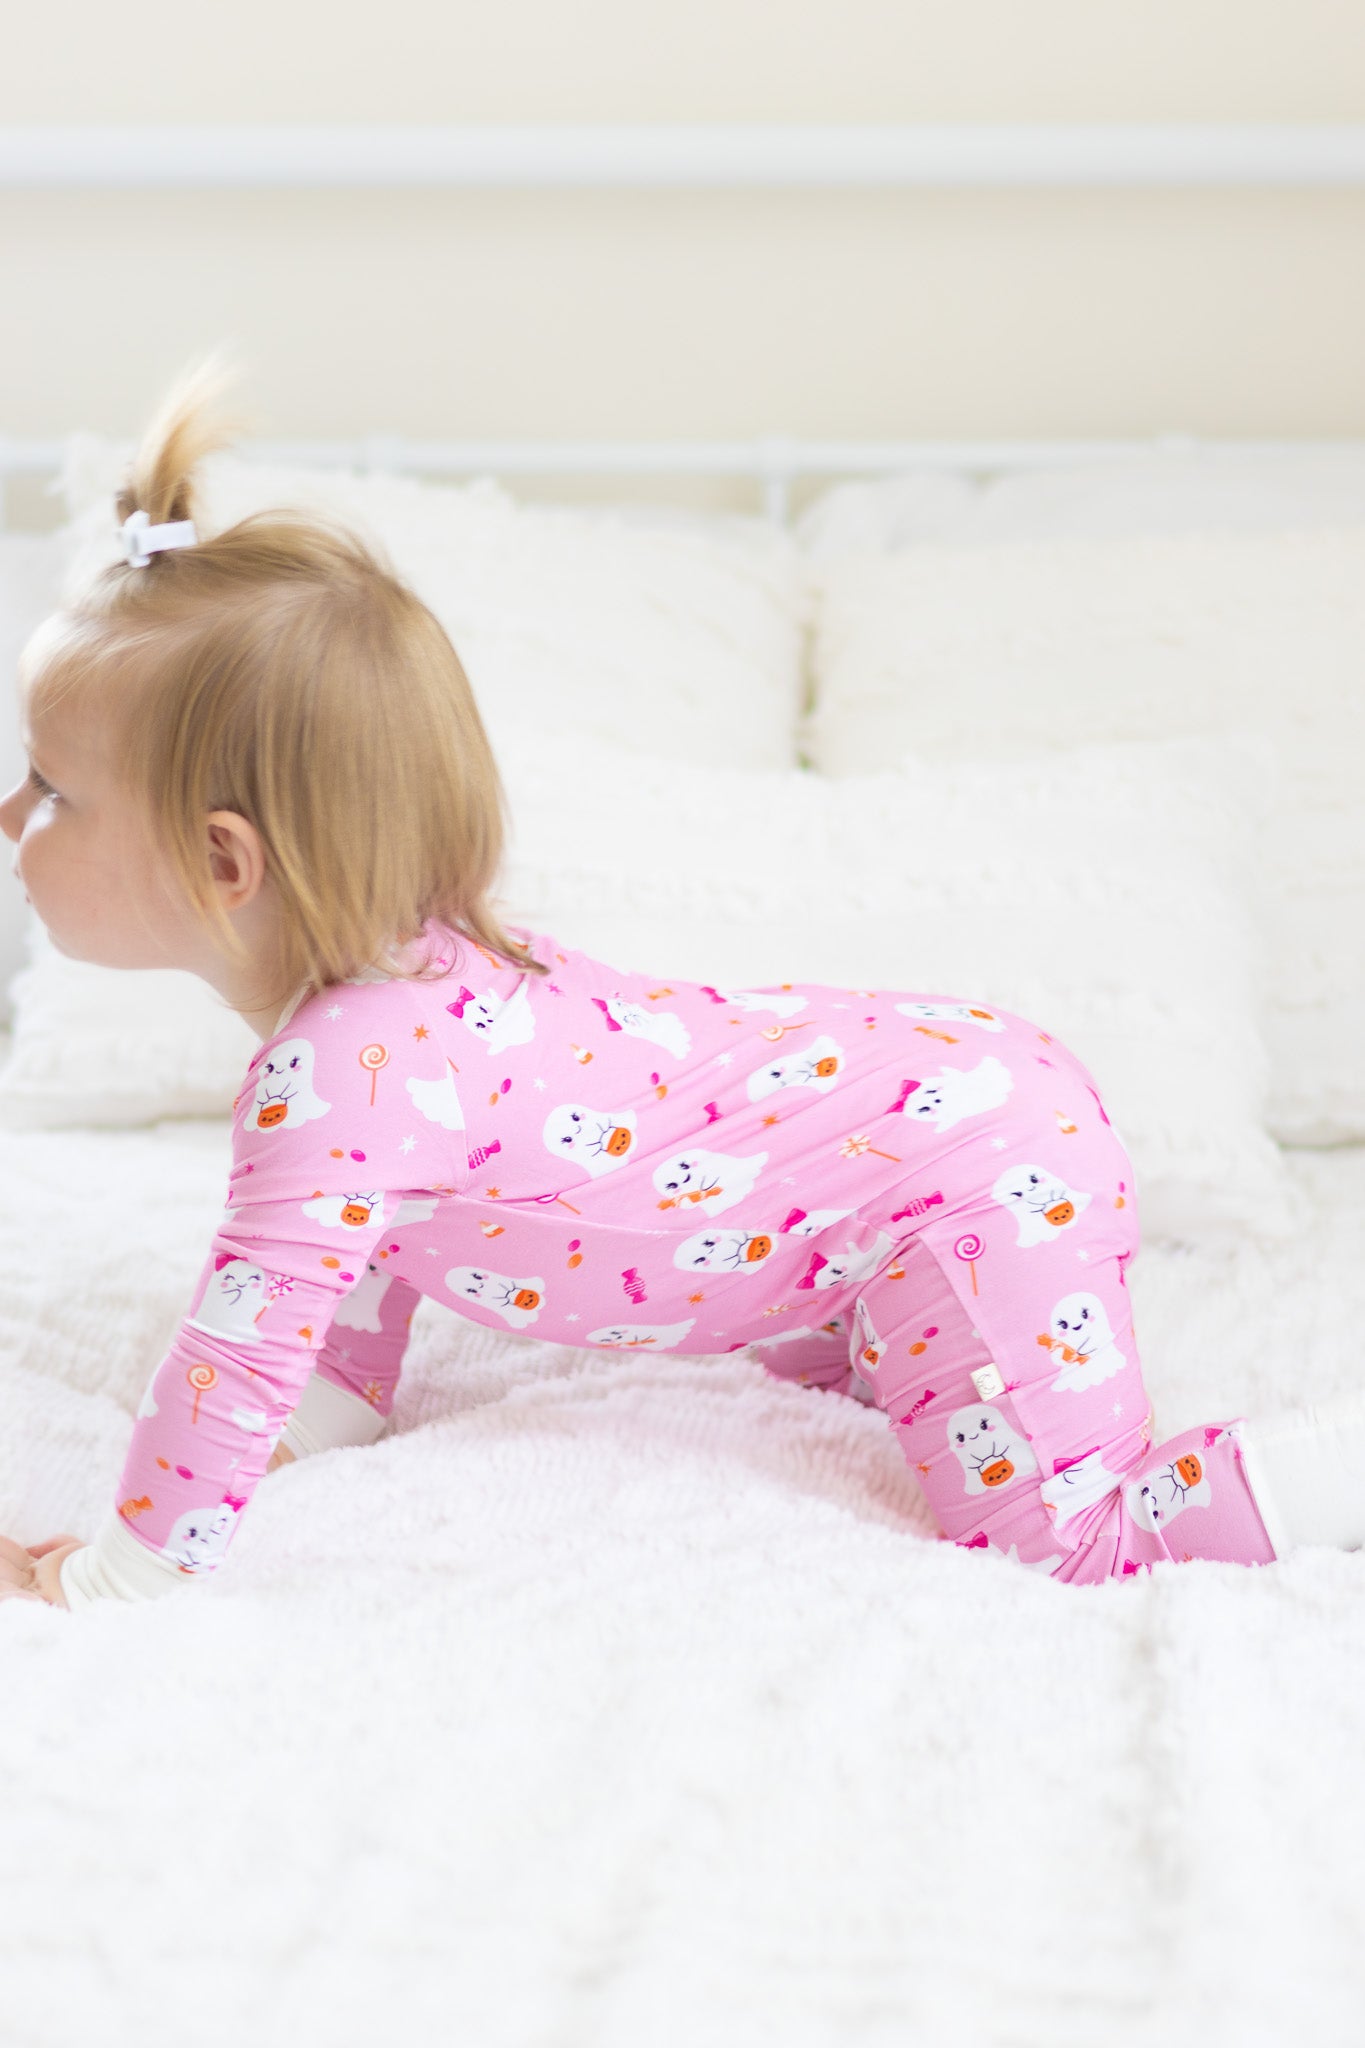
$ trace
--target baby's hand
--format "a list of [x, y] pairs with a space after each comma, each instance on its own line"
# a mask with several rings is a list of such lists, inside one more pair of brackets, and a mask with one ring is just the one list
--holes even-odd
[[20, 1598], [41, 1599], [64, 1608], [67, 1604], [60, 1583], [59, 1573], [62, 1560], [73, 1550], [82, 1547], [81, 1540], [68, 1536], [59, 1536], [27, 1549], [10, 1539], [0, 1537], [0, 1598]]

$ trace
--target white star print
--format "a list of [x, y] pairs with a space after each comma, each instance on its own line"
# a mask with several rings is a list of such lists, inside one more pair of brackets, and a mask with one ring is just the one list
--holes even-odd
[[571, 1313], [566, 1316], [565, 1320], [571, 1322], [575, 1322], [581, 1319], [577, 1313]]
[[993, 1149], [999, 1150], [1005, 1148], [1006, 1142], [1003, 1138], [996, 1137], [990, 1141]]
[[1124, 1413], [1123, 1404], [1119, 1402], [1114, 1402], [1112, 1412], [1117, 1419]]
[[410, 1153], [415, 1146], [416, 1142], [415, 1136], [409, 1135], [401, 1143], [400, 1150], [405, 1154]]
[[431, 1247], [426, 1248], [427, 1255], [435, 1257], [438, 1256], [437, 1248]]
[[547, 1085], [546, 1081], [540, 1077], [535, 1077], [533, 1084], [537, 1089], [543, 1090]]
[[340, 1005], [333, 1004], [329, 1006], [325, 1013], [328, 1019], [334, 1020], [342, 1015], [342, 1009]]
[[733, 1055], [729, 1053], [723, 1053], [716, 1056], [714, 1062], [716, 1064], [727, 1065], [731, 1063]]
[[845, 1010], [851, 1007], [847, 1004], [843, 1003], [834, 1003], [830, 1007], [840, 1010]]
[[1079, 1260], [1083, 1262], [1088, 1262], [1089, 1255], [1087, 1250], [1080, 1250], [1077, 1254]]

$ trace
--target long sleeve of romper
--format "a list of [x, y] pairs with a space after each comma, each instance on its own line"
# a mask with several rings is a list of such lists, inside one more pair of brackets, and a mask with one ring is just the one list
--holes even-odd
[[420, 1296], [416, 1289], [387, 1272], [381, 1258], [369, 1260], [365, 1277], [334, 1312], [333, 1323], [310, 1378], [279, 1440], [296, 1459], [334, 1448], [372, 1443], [382, 1434], [392, 1410], [408, 1344], [412, 1316]]
[[[308, 1004], [285, 1037], [265, 1043], [235, 1104], [229, 1202], [213, 1239], [190, 1308], [142, 1399], [111, 1518], [91, 1544], [64, 1561], [61, 1583], [72, 1606], [102, 1597], [146, 1598], [218, 1566], [315, 1365], [341, 1386], [362, 1370], [358, 1391], [388, 1412], [411, 1311], [411, 1289], [379, 1286], [399, 1215], [427, 1215], [435, 1204], [419, 1176], [464, 1176], [463, 1119], [449, 1074], [423, 1083], [422, 1152], [409, 1162], [393, 1136], [393, 1121], [369, 1116], [383, 1044], [355, 1042], [379, 1024], [391, 1041], [408, 1031], [411, 1002], [391, 983], [381, 1016], [361, 999], [341, 1006], [334, 1031], [320, 1002]], [[367, 1304], [367, 1294], [392, 1294], [387, 1321]]]

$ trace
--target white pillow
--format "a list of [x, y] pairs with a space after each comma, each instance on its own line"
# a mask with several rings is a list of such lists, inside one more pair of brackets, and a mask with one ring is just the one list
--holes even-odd
[[[0, 796], [8, 792], [28, 771], [21, 741], [16, 688], [16, 666], [19, 653], [33, 630], [58, 602], [63, 551], [56, 534], [0, 533]], [[0, 836], [0, 1026], [10, 1018], [8, 984], [24, 960], [25, 897], [12, 873], [13, 847]]]
[[758, 773], [616, 758], [569, 741], [514, 763], [508, 778], [516, 829], [501, 883], [504, 919], [552, 934], [617, 968], [741, 987], [794, 980], [983, 1000], [1031, 1018], [1069, 1044], [1091, 1070], [1134, 1157], [1142, 1221], [1151, 1235], [1192, 1236], [1223, 1228], [1275, 1236], [1298, 1227], [1301, 1212], [1262, 1124], [1269, 1062], [1257, 1025], [1255, 923], [1237, 885], [1273, 795], [1274, 763], [1263, 741], [1084, 747], [1072, 757], [1016, 763], [906, 761], [897, 771], [833, 782], [798, 771]]
[[228, 1115], [258, 1041], [252, 1029], [196, 976], [173, 970], [118, 970], [71, 960], [54, 948], [41, 923], [30, 910], [26, 934], [30, 962], [11, 984], [14, 1016], [8, 1060], [0, 1071], [0, 1127], [13, 1130], [143, 1124], [166, 1118]]
[[[496, 752], [511, 755], [533, 735], [575, 730], [633, 752], [655, 752], [704, 764], [719, 755], [736, 767], [779, 767], [795, 763], [795, 726], [802, 694], [804, 599], [799, 552], [791, 535], [762, 520], [740, 516], [522, 505], [491, 480], [456, 486], [344, 470], [266, 465], [224, 453], [204, 463], [200, 520], [211, 534], [258, 510], [291, 505], [330, 512], [377, 544], [445, 626], [465, 667]], [[126, 444], [78, 434], [67, 440], [62, 485], [71, 523], [66, 534], [71, 588], [115, 557], [113, 495], [131, 451]]]
[[921, 470], [885, 479], [838, 484], [817, 497], [798, 521], [797, 535], [808, 557], [824, 564], [850, 553], [893, 550], [916, 542], [979, 546], [1014, 540], [1117, 537], [1159, 533], [1262, 531], [1365, 523], [1365, 445], [1341, 444], [1257, 449], [1208, 443], [1188, 448], [1175, 443], [1132, 456], [1109, 457], [983, 475]]
[[1365, 524], [1293, 532], [1183, 533], [1100, 540], [1072, 538], [968, 547], [926, 546], [831, 556], [818, 571], [813, 704], [802, 739], [813, 765], [835, 777], [870, 770], [908, 746], [935, 763], [1075, 747], [1086, 742], [1253, 729], [1270, 738], [1285, 765], [1283, 796], [1247, 877], [1267, 920], [1270, 976], [1264, 1025], [1274, 1067], [1268, 1126], [1284, 1143], [1331, 1144], [1365, 1137], [1365, 612]]

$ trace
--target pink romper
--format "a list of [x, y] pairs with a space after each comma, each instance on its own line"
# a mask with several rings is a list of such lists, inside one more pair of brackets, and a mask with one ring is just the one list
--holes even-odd
[[792, 983], [744, 990], [614, 969], [543, 934], [522, 933], [549, 976], [529, 974], [435, 924], [425, 934], [442, 979], [364, 979], [332, 986], [301, 1003], [253, 1058], [235, 1106], [229, 1199], [192, 1301], [140, 1409], [116, 1503], [125, 1529], [186, 1575], [217, 1566], [312, 1371], [389, 1413], [415, 1302], [426, 1294], [477, 1322], [570, 1345], [707, 1355], [748, 1347], [772, 1374], [862, 1398], [885, 1412], [947, 1538], [1079, 1583], [1190, 1557], [1265, 1563], [1275, 1556], [1244, 1473], [1235, 1421], [1198, 1427], [1154, 1449], [1124, 1270], [1139, 1241], [1133, 1169], [1087, 1069], [1051, 1035], [1021, 1017], [949, 996]]

